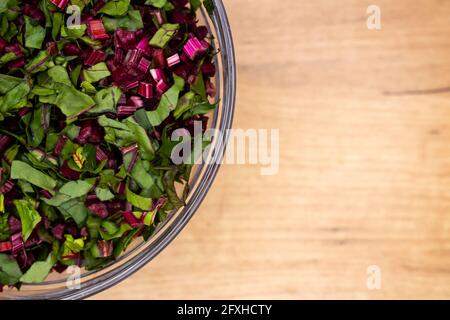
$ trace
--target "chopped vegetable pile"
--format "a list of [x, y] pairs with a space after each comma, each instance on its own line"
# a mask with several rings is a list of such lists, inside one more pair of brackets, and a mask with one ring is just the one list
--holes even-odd
[[[62, 272], [71, 264], [93, 270], [113, 262], [137, 236], [147, 240], [170, 211], [184, 207], [192, 164], [175, 165], [171, 160], [171, 152], [177, 143], [170, 140], [172, 131], [182, 127], [192, 132], [195, 121], [201, 121], [205, 131], [209, 114], [218, 105], [209, 101], [216, 96], [213, 80], [216, 70], [211, 35], [206, 27], [198, 25], [196, 13], [202, 4], [201, 0], [0, 0], [0, 287], [43, 282], [51, 271]], [[209, 11], [212, 4], [210, 0], [203, 3]]]

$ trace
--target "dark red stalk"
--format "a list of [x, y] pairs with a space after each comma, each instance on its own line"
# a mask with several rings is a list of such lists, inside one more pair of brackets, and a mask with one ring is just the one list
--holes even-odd
[[86, 65], [91, 66], [97, 64], [97, 63], [105, 61], [107, 54], [104, 52], [100, 50], [92, 50], [87, 56], [85, 60], [84, 61]]
[[15, 254], [23, 250], [24, 248], [24, 244], [21, 233], [16, 233], [11, 236], [12, 249], [12, 253]]
[[89, 205], [88, 208], [92, 213], [96, 215], [102, 219], [104, 219], [108, 217], [109, 213], [105, 204], [100, 202], [98, 203], [94, 203]]
[[64, 55], [69, 56], [79, 56], [81, 53], [82, 52], [80, 48], [74, 43], [66, 43], [68, 44], [64, 45], [63, 50]]
[[132, 212], [128, 211], [123, 213], [123, 217], [124, 219], [131, 227], [136, 228], [143, 224], [142, 223], [142, 222], [134, 216]]
[[152, 84], [148, 83], [141, 82], [139, 85], [138, 94], [147, 99], [151, 99], [153, 96], [153, 88]]
[[32, 18], [38, 21], [40, 23], [38, 24], [43, 24], [45, 21], [45, 16], [41, 10], [34, 5], [29, 4], [25, 4], [23, 8], [23, 14]]
[[59, 138], [57, 143], [54, 149], [53, 153], [55, 156], [59, 156], [63, 149], [65, 145], [68, 140], [68, 139], [65, 135], [61, 135]]
[[12, 180], [7, 180], [0, 188], [0, 193], [1, 193], [5, 194], [9, 192], [14, 188], [15, 184], [16, 183]]
[[2, 53], [7, 45], [8, 45], [8, 42], [5, 40], [1, 38], [0, 39], [0, 53]]
[[12, 243], [9, 241], [5, 242], [0, 242], [0, 252], [7, 252], [11, 251], [12, 247]]
[[137, 107], [133, 105], [134, 106], [118, 106], [117, 111], [118, 116], [121, 117], [127, 116], [131, 115], [135, 113], [137, 109]]
[[56, 42], [48, 42], [46, 45], [47, 52], [52, 56], [56, 56], [59, 52], [58, 47]]

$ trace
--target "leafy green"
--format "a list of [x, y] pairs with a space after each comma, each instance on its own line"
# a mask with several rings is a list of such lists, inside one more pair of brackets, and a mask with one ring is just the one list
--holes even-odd
[[177, 119], [185, 112], [191, 108], [193, 101], [195, 97], [195, 93], [191, 91], [189, 92], [188, 92], [183, 96], [179, 99], [177, 106], [173, 113], [173, 114], [176, 120]]
[[134, 206], [143, 210], [150, 210], [152, 205], [152, 199], [141, 196], [131, 191], [127, 185], [126, 192], [126, 200]]
[[147, 112], [147, 116], [150, 122], [154, 126], [158, 126], [169, 116], [171, 111], [175, 109], [178, 103], [179, 95], [182, 90], [183, 90], [185, 82], [181, 77], [174, 75], [174, 85], [166, 92], [162, 95], [161, 100], [156, 110]]
[[104, 89], [97, 92], [94, 98], [96, 106], [88, 112], [93, 114], [98, 113], [115, 112], [119, 100], [122, 94], [120, 88], [115, 86]]
[[47, 72], [49, 76], [54, 82], [66, 85], [67, 86], [71, 87], [72, 85], [69, 75], [66, 69], [62, 66], [57, 65], [49, 69], [48, 70]]
[[71, 235], [66, 233], [65, 237], [65, 241], [63, 245], [64, 249], [63, 254], [63, 256], [69, 255], [73, 253], [77, 253], [84, 249], [85, 244], [83, 239], [81, 238], [76, 239]]
[[56, 207], [60, 206], [64, 203], [72, 199], [72, 197], [71, 196], [60, 193], [56, 194], [56, 195], [49, 199], [44, 198], [42, 199], [47, 205]]
[[96, 148], [94, 145], [90, 144], [86, 144], [83, 148], [82, 156], [85, 158], [85, 162], [83, 167], [83, 171], [92, 173], [97, 174], [101, 171], [106, 163], [106, 160], [102, 162], [98, 163], [96, 159]]
[[35, 21], [31, 18], [27, 16], [24, 16], [25, 20], [25, 46], [29, 48], [41, 49], [43, 41], [45, 37], [45, 29], [41, 26]]
[[6, 115], [15, 110], [19, 109], [27, 104], [27, 96], [30, 91], [30, 86], [26, 80], [23, 80], [16, 85], [8, 91], [5, 95], [0, 97], [0, 114]]
[[34, 204], [28, 200], [15, 200], [14, 203], [21, 220], [22, 226], [22, 237], [25, 242], [28, 239], [32, 232], [35, 226], [41, 221], [41, 217], [34, 207]]
[[0, 57], [0, 66], [4, 66], [3, 65], [8, 63], [17, 59], [17, 57], [15, 53], [13, 52], [9, 52], [4, 54]]
[[207, 101], [201, 100], [202, 101], [194, 100], [192, 104], [188, 110], [183, 115], [183, 120], [190, 118], [191, 118], [196, 115], [203, 115], [208, 113], [216, 109], [217, 105], [217, 103], [212, 104]]
[[102, 188], [98, 187], [95, 189], [96, 195], [100, 201], [107, 201], [111, 200], [115, 198], [114, 194], [107, 188]]
[[19, 32], [18, 28], [16, 24], [12, 22], [10, 22], [9, 25], [9, 29], [7, 29], [7, 31], [3, 36], [6, 41], [10, 42], [14, 39], [13, 38], [17, 36]]
[[27, 81], [24, 79], [11, 76], [3, 74], [0, 74], [0, 95], [4, 95], [15, 87], [22, 83]]
[[83, 39], [81, 38], [85, 35], [87, 28], [86, 24], [82, 24], [74, 28], [67, 28], [63, 26], [61, 28], [61, 35], [63, 38], [74, 39], [72, 40], [79, 39]]
[[181, 200], [177, 194], [175, 187], [175, 179], [177, 174], [177, 170], [170, 170], [165, 173], [163, 181], [164, 181], [164, 185], [169, 201], [176, 209], [180, 208], [185, 205], [184, 201]]
[[82, 67], [81, 63], [74, 68], [70, 74], [70, 77], [71, 81], [74, 86], [77, 86], [79, 77], [81, 72]]
[[21, 276], [22, 278], [22, 273], [16, 261], [16, 260], [9, 258], [11, 257], [5, 254], [1, 253], [0, 254], [0, 284], [7, 285], [13, 285], [20, 281]]
[[5, 211], [5, 198], [3, 193], [0, 193], [0, 213], [4, 213]]
[[8, 163], [12, 163], [12, 162], [16, 157], [18, 153], [20, 147], [19, 144], [16, 144], [12, 146], [5, 151], [3, 157]]
[[85, 6], [91, 2], [93, 2], [94, 1], [86, 0], [70, 0], [70, 3], [73, 5], [75, 5], [79, 7], [81, 12], [84, 10]]
[[47, 190], [51, 192], [56, 188], [57, 183], [54, 179], [38, 170], [33, 168], [28, 164], [21, 161], [16, 160], [12, 162], [11, 173], [11, 179], [21, 179], [26, 181], [34, 185]]
[[107, 63], [102, 62], [93, 66], [89, 69], [85, 70], [83, 70], [83, 74], [85, 81], [92, 83], [98, 82], [98, 81], [111, 75], [111, 73], [108, 68], [106, 64]]
[[43, 140], [45, 136], [44, 123], [43, 123], [45, 119], [50, 115], [48, 114], [44, 114], [43, 111], [43, 107], [41, 107], [34, 110], [33, 114], [29, 128], [30, 129], [30, 133], [28, 137], [28, 142], [30, 146], [35, 147], [39, 146]]
[[139, 125], [130, 118], [125, 121], [125, 124], [129, 127], [135, 138], [139, 147], [141, 157], [146, 160], [153, 160], [155, 153], [155, 149], [147, 133], [144, 128]]
[[118, 28], [123, 28], [132, 31], [143, 28], [144, 27], [141, 15], [139, 10], [129, 10], [125, 16], [120, 17], [116, 18], [111, 18], [104, 15], [102, 18], [106, 31], [114, 31]]
[[204, 79], [202, 71], [201, 73], [200, 71], [198, 75], [197, 75], [195, 83], [193, 84], [191, 89], [193, 91], [199, 95], [200, 95], [203, 100], [207, 100], [207, 95], [205, 87]]
[[95, 106], [95, 101], [89, 96], [79, 91], [73, 87], [64, 85], [59, 87], [59, 93], [54, 102], [54, 104], [60, 108], [63, 113], [70, 119], [75, 118], [85, 112], [86, 112]]
[[6, 214], [0, 214], [0, 241], [4, 241], [8, 240], [11, 234], [8, 222], [8, 215]]
[[214, 13], [215, 7], [213, 0], [203, 0], [203, 5], [207, 11], [210, 16], [212, 17]]
[[94, 49], [99, 50], [102, 48], [102, 43], [98, 40], [93, 40], [91, 37], [87, 36], [83, 36], [79, 38], [82, 41], [86, 44]]
[[64, 14], [60, 12], [54, 12], [52, 15], [52, 37], [55, 41], [60, 33], [61, 29], [61, 28], [64, 22]]
[[182, 78], [175, 75], [174, 76], [174, 84], [167, 92], [162, 95], [161, 100], [159, 106], [163, 106], [167, 107], [170, 111], [174, 110], [176, 107], [178, 102], [179, 94], [183, 89], [185, 84], [183, 79]]
[[130, 0], [113, 0], [109, 1], [101, 8], [99, 12], [107, 14], [113, 16], [121, 16], [125, 14], [128, 10], [128, 8], [130, 4]]
[[29, 73], [35, 73], [39, 72], [44, 71], [48, 68], [46, 64], [49, 60], [50, 56], [47, 50], [42, 50], [33, 58], [25, 65], [25, 70]]
[[139, 228], [132, 230], [127, 233], [126, 236], [122, 237], [114, 246], [113, 253], [114, 257], [118, 257], [128, 246], [134, 238], [139, 231], [140, 233], [141, 229]]
[[87, 81], [83, 81], [80, 86], [81, 86], [82, 90], [82, 92], [89, 94], [96, 94], [97, 92], [97, 91], [94, 85], [91, 83]]
[[51, 255], [50, 253], [45, 261], [38, 261], [34, 263], [33, 264], [24, 275], [20, 277], [20, 281], [24, 283], [40, 283], [44, 281], [50, 272], [54, 264], [52, 257], [52, 253]]
[[122, 123], [119, 121], [108, 118], [103, 115], [98, 118], [99, 124], [104, 127], [105, 131], [105, 141], [114, 145], [121, 147], [128, 146], [136, 142], [136, 138], [134, 134], [127, 125]]
[[86, 159], [83, 154], [83, 147], [78, 147], [75, 151], [75, 152], [72, 156], [74, 162], [80, 170], [81, 169], [82, 169], [86, 160]]
[[85, 180], [80, 180], [76, 181], [70, 181], [63, 185], [59, 191], [62, 194], [69, 196], [69, 197], [74, 198], [81, 197], [85, 195], [92, 189], [93, 185], [93, 184]]
[[98, 229], [101, 236], [104, 240], [110, 240], [118, 238], [120, 238], [128, 231], [132, 229], [132, 227], [128, 224], [123, 223], [118, 227], [111, 222], [109, 221], [104, 221], [102, 224], [102, 228]]
[[7, 12], [8, 10], [9, 9], [18, 5], [20, 3], [16, 0], [2, 0], [0, 3], [0, 14], [3, 13]]
[[47, 28], [51, 28], [53, 23], [52, 22], [52, 17], [49, 11], [49, 7], [48, 2], [50, 0], [43, 0], [39, 2], [39, 9], [44, 13], [45, 19], [45, 27]]
[[157, 8], [162, 8], [166, 5], [168, 1], [166, 0], [146, 0], [145, 4], [147, 5], [151, 5]]
[[179, 29], [179, 24], [171, 24], [167, 23], [167, 24], [162, 25], [152, 38], [150, 41], [150, 45], [154, 47], [164, 48], [173, 37], [178, 29]]
[[191, 9], [194, 11], [198, 10], [198, 9], [201, 5], [201, 0], [190, 0]]
[[88, 210], [80, 199], [76, 198], [63, 203], [59, 206], [57, 207], [60, 212], [62, 213], [66, 220], [67, 219], [72, 218], [77, 224], [77, 225], [81, 226], [85, 223], [86, 219], [88, 216]]
[[146, 189], [150, 189], [154, 184], [154, 180], [152, 176], [148, 171], [146, 168], [145, 164], [146, 162], [140, 159], [138, 159], [135, 164], [131, 173], [131, 174], [133, 178], [138, 184], [141, 188]]

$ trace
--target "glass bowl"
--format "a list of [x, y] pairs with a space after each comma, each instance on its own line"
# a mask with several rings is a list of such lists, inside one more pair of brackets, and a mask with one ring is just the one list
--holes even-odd
[[83, 299], [106, 289], [118, 283], [133, 274], [150, 261], [168, 245], [179, 233], [197, 210], [208, 191], [216, 175], [223, 157], [228, 136], [227, 130], [231, 128], [235, 102], [236, 74], [234, 52], [231, 31], [222, 0], [212, 0], [215, 5], [212, 17], [207, 14], [202, 6], [199, 16], [200, 23], [206, 25], [215, 37], [214, 46], [220, 50], [216, 57], [217, 74], [215, 80], [219, 105], [214, 114], [210, 116], [209, 127], [220, 130], [225, 135], [220, 139], [213, 139], [207, 159], [203, 164], [195, 166], [190, 181], [190, 193], [186, 201], [186, 206], [171, 213], [167, 219], [159, 225], [153, 236], [146, 242], [137, 238], [130, 246], [126, 252], [114, 262], [102, 269], [94, 271], [81, 271], [80, 289], [70, 289], [66, 286], [69, 274], [52, 272], [43, 284], [23, 284], [20, 290], [5, 287], [3, 293], [0, 293], [0, 299]]

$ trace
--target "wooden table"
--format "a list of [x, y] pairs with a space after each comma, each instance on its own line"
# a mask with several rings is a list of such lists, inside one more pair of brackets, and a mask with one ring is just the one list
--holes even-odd
[[[329, 298], [450, 298], [450, 1], [430, 0], [376, 0], [382, 11], [382, 31], [369, 31], [366, 26], [368, 1], [358, 0], [274, 1], [270, 0], [225, 0], [234, 33], [239, 77], [235, 124], [239, 128], [280, 128], [280, 173], [275, 176], [261, 176], [258, 165], [224, 166], [201, 208], [185, 230], [162, 254], [132, 277], [94, 298], [180, 299]], [[366, 285], [367, 269], [372, 264], [381, 268], [381, 290], [369, 290]]]

